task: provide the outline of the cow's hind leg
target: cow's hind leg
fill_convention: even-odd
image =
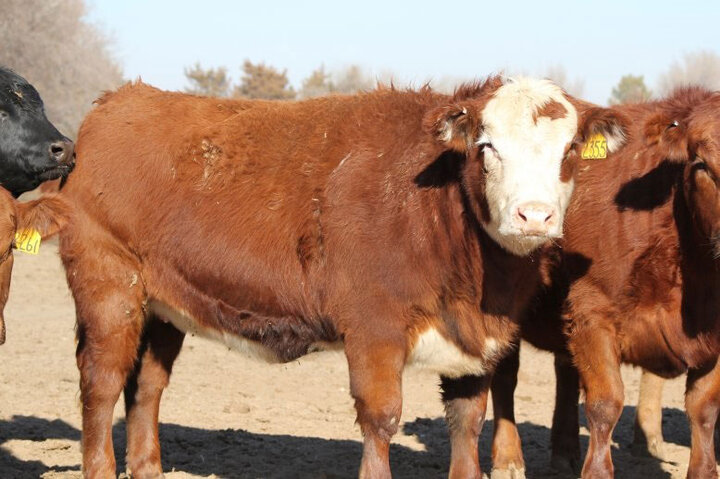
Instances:
[[[716,361],[714,365],[707,368],[688,370],[687,389],[685,398],[687,414],[690,420],[691,430],[691,450],[687,478],[692,479],[714,479],[718,477],[713,440],[715,427],[720,407],[720,361]]]
[[[660,459],[664,458],[664,444],[662,432],[662,393],[665,379],[643,369],[641,378],[638,403],[636,413],[634,429],[633,448],[636,452],[641,452]]]
[[[491,479],[521,479],[525,477],[525,466],[522,451],[522,446],[514,415],[514,395],[517,384],[517,378],[519,366],[519,346],[498,364],[492,380],[492,395],[494,418],[494,430],[492,448],[492,455],[493,469],[491,475]]]
[[[112,441],[112,428],[113,410],[135,362],[144,321],[143,303],[145,294],[138,278],[138,270],[131,260],[121,257],[115,249],[100,252],[98,243],[93,244],[94,248],[76,247],[70,252],[67,244],[60,243],[69,284],[75,299],[77,319],[77,343],[76,357],[80,375],[80,386],[82,406],[82,437],[83,471],[86,478],[116,478],[116,466]]]
[[[391,477],[389,462],[389,450],[391,438],[398,430],[402,407],[402,372],[404,368],[406,353],[405,340],[402,334],[393,334],[388,330],[386,336],[375,336],[371,338],[358,338],[351,336],[345,338],[345,350],[349,368],[351,394],[355,400],[357,419],[364,437],[362,460],[359,473],[359,478],[387,479]]]
[[[168,383],[173,363],[180,351],[185,334],[171,325],[152,315],[146,324],[138,354],[138,361],[128,380],[124,390],[127,427],[127,468],[134,479],[155,479],[163,477],[158,431],[158,419],[161,396]]]
[[[580,472],[579,416],[578,406],[579,398],[579,377],[576,369],[567,353],[556,353],[554,361],[556,380],[556,400],[553,418],[551,437],[552,450],[551,465],[560,472],[576,474]]]
[[[441,389],[450,434],[451,450],[451,461],[449,475],[450,479],[478,479],[482,477],[478,456],[478,440],[485,418],[490,377],[466,376],[458,378],[441,377]]]

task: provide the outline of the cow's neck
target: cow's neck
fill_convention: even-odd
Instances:
[[[465,269],[458,277],[473,284],[464,285],[464,289],[475,291],[481,313],[485,316],[489,315],[516,322],[520,311],[533,293],[538,283],[542,266],[539,251],[523,257],[510,253],[493,240],[480,224],[480,210],[460,186],[457,191],[458,198],[462,205],[463,214],[455,216],[458,222],[457,229],[462,231],[462,237],[450,239],[456,243],[452,249],[463,254],[463,261],[459,261],[455,258],[456,266]]]
[[[684,328],[689,335],[694,336],[705,333],[714,332],[716,342],[719,331],[717,325],[720,318],[720,261],[716,260],[712,241],[699,231],[692,221],[692,215],[683,192],[680,177],[678,186],[675,193],[674,212],[678,233],[680,256],[680,266],[682,274],[682,287],[683,293],[682,308]]]

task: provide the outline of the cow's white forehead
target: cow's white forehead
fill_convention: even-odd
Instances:
[[[564,95],[562,90],[549,80],[520,77],[513,79],[496,90],[492,98],[482,111],[483,133],[491,139],[496,149],[503,150],[503,144],[522,144],[527,147],[549,149],[553,150],[570,142],[576,134],[577,126],[577,111]],[[550,102],[557,102],[566,109],[565,117],[553,119],[546,116],[537,116],[537,111]],[[526,154],[534,153],[526,150]]]

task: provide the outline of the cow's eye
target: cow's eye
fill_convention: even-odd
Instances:
[[[493,147],[491,143],[489,142],[483,142],[478,144],[478,147],[481,151],[487,149],[493,149]]]
[[[704,159],[696,155],[691,164],[691,167],[695,170],[693,171],[698,171],[704,173],[714,181],[715,181],[715,176],[708,165]]]

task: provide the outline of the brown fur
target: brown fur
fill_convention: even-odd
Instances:
[[[690,370],[687,403],[694,436],[688,477],[716,477],[706,466],[714,462],[712,443],[701,423],[716,416],[720,394],[720,372],[715,367],[720,348],[720,269],[717,262],[720,225],[720,196],[716,179],[720,173],[720,152],[714,140],[720,136],[720,95],[697,89],[680,90],[667,100],[612,108],[632,120],[630,140],[625,147],[605,160],[582,162],[568,214],[560,268],[552,285],[534,302],[523,323],[523,337],[539,347],[562,353],[566,348],[565,338],[561,333],[564,313],[567,339],[587,396],[586,409],[592,438],[582,477],[607,477],[613,474],[608,440],[623,404],[619,365],[625,361],[669,378]],[[571,404],[562,407],[572,412]]]
[[[549,101],[535,112],[533,115],[533,121],[536,122],[539,118],[544,117],[554,120],[566,117],[568,112],[564,105],[556,101]]]
[[[8,299],[13,261],[13,254],[12,250],[15,236],[17,219],[16,202],[12,195],[4,189],[0,188],[0,344],[4,344],[6,340],[6,328],[3,311]]]
[[[17,202],[8,191],[0,188],[0,345],[6,341],[6,329],[3,312],[8,299],[12,271],[15,234],[18,229],[37,229],[43,238],[47,238],[57,234],[64,225],[69,215],[68,205],[60,198],[55,195],[46,195],[29,202]]]
[[[536,257],[513,257],[488,238],[481,226],[484,175],[476,147],[469,140],[479,126],[480,112],[501,82],[495,77],[484,83],[460,88],[454,97],[437,94],[426,88],[416,92],[385,89],[354,96],[336,96],[295,103],[212,99],[165,92],[137,82],[103,96],[81,127],[77,144],[78,166],[61,193],[75,207],[71,220],[61,235],[61,254],[77,308],[78,351],[83,407],[83,469],[90,478],[115,473],[111,435],[112,409],[121,391],[139,400],[128,405],[128,467],[139,476],[161,473],[156,410],[183,336],[170,324],[158,329],[164,318],[152,312],[158,302],[186,312],[205,328],[258,342],[286,361],[305,354],[319,341],[342,341],[349,364],[351,390],[366,443],[360,473],[364,477],[388,477],[389,439],[397,429],[401,408],[401,374],[407,357],[419,334],[431,327],[469,356],[483,357],[488,337],[498,342],[498,355],[487,360],[490,369],[517,336],[517,317],[539,281],[540,267]],[[454,448],[451,470],[457,477],[479,473],[476,445],[488,387],[485,377],[478,387],[465,387],[462,379],[444,382]]]

